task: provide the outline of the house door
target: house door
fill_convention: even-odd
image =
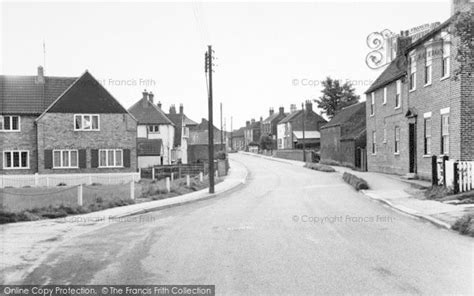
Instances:
[[[416,124],[414,123],[409,123],[409,173],[416,173]]]

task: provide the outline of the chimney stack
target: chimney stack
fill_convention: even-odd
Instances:
[[[248,128],[250,125],[250,121],[246,121],[246,127]]]
[[[312,104],[311,100],[307,100],[305,103],[305,106],[306,112],[311,112],[313,111]]]
[[[253,117],[251,120],[251,121],[252,126],[255,122],[255,119]]]
[[[176,114],[176,109],[174,104],[173,103],[170,107],[169,112],[171,114]]]
[[[39,84],[43,84],[45,83],[44,70],[42,66],[38,66],[37,71],[36,83]]]
[[[295,104],[291,104],[290,107],[290,112],[292,113],[296,111],[297,109]]]
[[[162,108],[162,104],[161,101],[158,101],[157,105],[159,109],[160,108],[161,109]]]
[[[182,114],[184,113],[184,109],[183,104],[180,104],[179,109],[179,113]]]
[[[148,98],[151,103],[154,103],[154,94],[150,91],[148,95]]]
[[[271,117],[274,113],[274,110],[275,109],[271,108],[269,110],[269,114]]]
[[[280,115],[284,115],[284,107],[279,107],[279,113]]]
[[[142,98],[146,100],[148,97],[148,93],[145,88],[144,91],[142,93],[143,97]]]

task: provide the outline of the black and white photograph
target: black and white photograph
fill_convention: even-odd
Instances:
[[[0,296],[87,296],[296,295],[474,295],[474,0],[314,0],[286,1],[190,0],[186,1],[76,0],[0,0]]]

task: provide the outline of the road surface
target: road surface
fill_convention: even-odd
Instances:
[[[213,199],[141,215],[139,222],[116,222],[100,229],[64,242],[46,260],[25,279],[24,284],[215,284],[217,295],[312,295],[357,294],[473,294],[473,240],[401,214],[363,196],[344,183],[339,174],[318,172],[274,161],[233,153],[232,158],[244,164],[250,170],[247,184],[237,191]]]

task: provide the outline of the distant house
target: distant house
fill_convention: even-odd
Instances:
[[[208,139],[209,136],[208,131],[208,123],[209,123],[206,119],[202,119],[201,123],[195,126],[190,129],[190,134],[188,146],[188,163],[203,162],[209,160],[208,148],[209,150]],[[221,131],[214,126],[213,128],[214,134],[214,158],[216,157],[218,152],[226,150],[226,135],[227,134],[223,133],[224,138],[221,142]]]
[[[43,68],[39,66],[37,76],[0,76],[0,126],[0,175],[33,174],[76,174],[137,172],[136,139],[136,119],[87,71],[78,78],[44,76]]]
[[[327,123],[327,122],[324,118],[313,111],[312,104],[310,101],[306,101],[305,107],[305,111],[299,110],[295,110],[294,104],[292,107],[292,112],[278,123],[277,132],[277,141],[278,149],[302,149],[304,141],[306,149],[314,149],[316,150],[320,148],[320,127]],[[303,131],[303,115],[304,117],[304,134]]]
[[[270,108],[269,115],[265,120],[263,120],[261,127],[261,135],[263,136],[267,136],[271,138],[273,143],[272,147],[273,149],[277,149],[277,126],[279,122],[285,118],[288,114],[285,113],[283,107],[280,107],[278,113],[275,113],[273,108]]]
[[[198,124],[189,118],[184,114],[184,109],[183,105],[180,105],[178,114],[176,111],[175,105],[171,105],[169,111],[167,115],[170,120],[175,124],[174,143],[174,147],[172,151],[172,159],[184,164],[188,163],[188,141],[190,133],[190,128],[196,127]],[[160,109],[161,107],[160,103],[159,105]]]
[[[158,106],[154,104],[154,97],[153,93],[149,93],[145,90],[141,99],[129,108],[129,112],[138,120],[137,133],[138,167],[145,168],[152,166],[168,164],[172,164],[171,152],[174,146],[175,125],[173,123]]]
[[[249,146],[257,146],[257,150],[259,149],[258,148],[261,136],[261,127],[263,119],[261,117],[260,121],[255,121],[255,119],[251,119],[251,121],[247,121],[245,126],[244,133],[245,150],[249,150]]]
[[[245,134],[245,129],[246,128],[242,127],[237,130],[234,130],[232,133],[231,138],[231,142],[232,150],[236,151],[240,151],[245,150],[245,139],[244,132]]]
[[[366,102],[361,102],[342,109],[333,117],[329,123],[321,127],[321,151],[320,149],[321,160],[330,160],[338,162],[342,164],[348,164],[354,167],[365,169],[366,151]]]

